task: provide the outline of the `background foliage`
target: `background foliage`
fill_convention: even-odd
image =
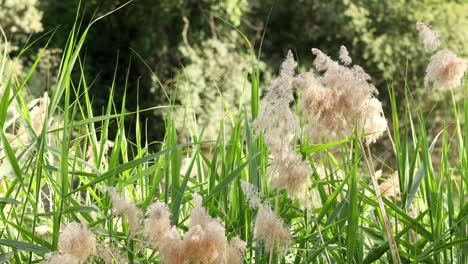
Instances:
[[[468,52],[464,45],[468,38],[468,5],[462,1],[375,1],[367,0],[351,1],[347,0],[311,1],[261,0],[257,1],[237,0],[212,1],[176,0],[155,1],[149,0],[136,0],[113,16],[109,16],[94,26],[88,36],[90,40],[85,46],[86,74],[94,79],[92,93],[95,111],[101,112],[109,96],[109,89],[117,66],[116,83],[116,102],[119,106],[128,70],[128,110],[135,110],[138,101],[140,107],[145,108],[168,103],[168,98],[160,87],[159,82],[177,92],[170,92],[171,99],[180,104],[196,104],[195,116],[201,128],[207,125],[206,119],[215,122],[226,117],[223,113],[216,113],[219,117],[212,119],[209,107],[219,96],[218,88],[224,95],[226,106],[235,112],[240,86],[232,86],[249,71],[245,59],[251,52],[243,39],[234,29],[235,26],[251,40],[255,50],[259,50],[262,42],[260,61],[264,63],[261,87],[268,85],[269,76],[277,71],[276,67],[289,49],[293,49],[302,68],[310,67],[311,56],[310,47],[316,47],[329,54],[336,54],[341,44],[347,46],[355,62],[361,65],[373,76],[379,90],[383,92],[382,98],[387,97],[387,82],[395,83],[397,96],[401,96],[405,77],[414,85],[422,86],[421,73],[429,60],[416,40],[415,21],[425,21],[439,30],[444,37],[444,47],[459,51],[460,56],[466,56]],[[32,34],[56,30],[49,47],[60,48],[66,43],[68,32],[75,19],[79,1],[23,0],[2,0],[0,23],[13,43],[11,56],[16,55],[17,47],[25,45]],[[83,21],[100,15],[124,3],[120,0],[89,0],[82,3],[85,7]],[[163,134],[162,111],[156,110],[142,113],[141,120],[156,120],[148,125],[151,140],[161,139]],[[28,87],[37,94],[52,88],[51,82],[35,81],[37,87]],[[187,84],[193,91],[192,95],[185,95]],[[21,60],[18,66],[21,70],[28,61]],[[42,45],[48,39],[42,38]],[[41,45],[34,45],[38,51]]]

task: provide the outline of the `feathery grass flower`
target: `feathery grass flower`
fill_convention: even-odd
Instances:
[[[114,146],[114,142],[109,140],[106,140],[104,144],[102,153],[101,162],[100,164],[96,164],[96,158],[94,154],[92,145],[89,145],[87,150],[86,153],[86,162],[93,166],[98,166],[97,169],[106,169],[108,164],[108,154],[110,149]],[[92,170],[88,165],[85,169],[86,172],[92,172]],[[99,154],[101,142],[98,141],[96,145],[98,146],[98,152]]]
[[[294,59],[291,51],[289,51],[286,58],[281,66],[279,77],[272,81],[268,91],[262,100],[262,107],[260,110],[259,114],[253,123],[253,130],[256,136],[261,132],[263,132],[265,141],[270,147],[280,149],[287,145],[293,136],[300,133],[300,128],[298,119],[293,113],[290,108],[290,103],[293,99],[292,87],[295,69],[297,64]]]
[[[425,76],[424,83],[427,88],[431,82],[434,88],[440,90],[446,89],[457,88],[461,86],[463,82],[463,78],[464,74],[467,69],[467,60],[457,57],[457,55],[451,51],[447,50],[441,50],[431,56],[430,62],[426,70],[426,74]]]
[[[78,264],[82,263],[80,259],[72,255],[66,254],[62,254],[55,252],[53,253],[46,254],[46,259],[41,263],[44,264]]]
[[[149,216],[147,221],[144,227],[144,233],[148,238],[151,242],[152,241],[158,248],[167,232],[169,232],[171,227],[170,222],[170,214],[169,209],[167,205],[159,201],[149,206],[148,211]]]
[[[247,243],[239,238],[238,236],[231,238],[226,251],[226,264],[242,264],[243,262],[243,254],[246,250]]]
[[[46,260],[42,263],[57,264],[62,264],[66,263],[75,264],[84,263],[89,257],[95,253],[96,249],[96,240],[94,234],[84,225],[75,222],[71,222],[73,223],[68,224],[63,231],[59,236],[59,252],[55,252],[47,255]]]
[[[163,263],[170,264],[183,264],[192,262],[199,263],[223,263],[226,256],[226,243],[225,230],[222,224],[214,218],[210,217],[206,211],[202,206],[202,199],[200,195],[194,193],[193,197],[195,205],[190,214],[189,224],[189,228],[183,240],[180,235],[175,226],[170,227],[169,215],[169,210],[166,204],[157,202],[149,207],[149,218],[145,226],[145,232],[148,238],[154,243],[160,254]]]
[[[32,109],[30,113],[30,115],[32,123],[32,127],[36,134],[40,134],[42,130],[47,112],[47,108],[50,100],[49,99],[47,91],[43,96],[39,98],[39,104]]]
[[[379,184],[379,186],[380,194],[385,197],[389,199],[394,198],[398,198],[400,195],[399,179],[398,172],[394,172],[387,178]],[[376,177],[381,177],[382,173],[382,171],[380,170],[376,172]]]
[[[96,246],[96,240],[94,234],[85,226],[75,222],[71,222],[73,223],[68,224],[64,230],[59,237],[59,248],[61,253],[68,254],[76,257],[82,261],[84,261],[94,254]]]
[[[314,63],[315,67],[320,74],[317,78],[313,72],[303,73],[295,78],[294,84],[301,93],[301,108],[304,113],[305,119],[305,130],[312,139],[320,139],[325,137],[328,139],[340,139],[343,137],[349,137],[354,133],[356,124],[359,132],[366,135],[366,144],[374,143],[383,133],[386,130],[387,122],[383,114],[382,105],[375,97],[378,93],[377,89],[371,83],[371,78],[360,66],[356,65],[349,67],[340,65],[318,49],[312,49],[313,54],[316,56]],[[341,47],[340,56],[344,63],[350,63],[351,61],[345,47]]]
[[[422,22],[416,22],[416,27],[419,32],[419,37],[422,42],[423,42],[426,52],[432,52],[439,48],[441,44],[440,37],[440,33],[432,30],[429,25],[426,24]]]
[[[196,263],[222,263],[225,257],[225,246],[226,240],[224,227],[215,219],[209,216],[205,209],[202,206],[202,197],[196,193],[192,195],[195,205],[190,214],[190,218],[189,229],[184,239],[185,243],[185,251],[192,261]]]
[[[284,223],[283,219],[273,212],[268,206],[263,206],[259,208],[255,221],[255,228],[254,235],[255,239],[264,241],[267,252],[271,252],[273,250],[278,247],[280,253],[284,254],[291,243],[292,237],[288,226]]]
[[[342,63],[347,66],[351,64],[352,62],[352,60],[346,47],[342,45],[340,48],[339,56]]]
[[[260,198],[260,195],[258,189],[251,184],[243,180],[241,180],[241,188],[243,192],[247,199],[248,199],[249,205],[252,209],[257,209],[262,206],[262,202]]]
[[[128,263],[127,257],[125,255],[120,249],[114,246],[110,246],[103,244],[98,244],[97,247],[97,251],[96,255],[104,261],[104,263],[109,264],[117,263],[120,264]]]
[[[310,175],[312,174],[312,170],[308,163],[302,160],[302,157],[289,148],[288,147],[285,151],[273,153],[273,157],[267,170],[271,187],[278,189],[286,189],[289,197],[292,199],[298,199],[306,208],[309,201],[308,188],[310,185]]]
[[[272,211],[268,203],[263,203],[259,205],[257,203],[260,199],[258,196],[259,194],[255,187],[242,180],[241,185],[243,190],[250,202],[251,207],[254,209],[258,206],[258,210],[255,222],[254,238],[258,240],[263,240],[265,243],[266,252],[270,252],[278,247],[280,253],[284,254],[292,241],[292,237],[289,228],[279,216]]]
[[[108,188],[108,192],[111,198],[112,204],[112,211],[114,215],[119,215],[124,214],[127,218],[129,233],[129,238],[132,239],[135,235],[141,225],[141,221],[143,214],[141,210],[133,203],[127,200],[117,193],[114,188]]]

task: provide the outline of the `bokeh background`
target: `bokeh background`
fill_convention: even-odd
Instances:
[[[242,105],[248,106],[250,85],[249,81],[252,65],[252,51],[240,32],[249,40],[256,55],[260,50],[261,88],[266,89],[272,76],[276,75],[281,61],[289,48],[294,52],[302,72],[310,67],[313,59],[310,49],[315,47],[336,58],[341,45],[347,46],[355,63],[360,65],[372,75],[384,105],[388,110],[388,85],[394,85],[398,96],[403,97],[405,82],[415,94],[423,89],[424,70],[429,58],[419,43],[415,25],[418,20],[429,23],[441,33],[444,47],[454,51],[466,58],[468,54],[468,2],[427,0],[410,1],[340,0],[321,1],[303,0],[219,0],[136,0],[95,24],[88,35],[81,58],[91,90],[96,115],[102,114],[115,76],[115,102],[118,109],[127,81],[127,111],[135,111],[138,104],[141,109],[173,103],[180,106],[180,118],[176,118],[181,134],[196,129],[188,120],[195,118],[199,128],[205,128],[204,136],[209,139],[217,136],[220,122],[226,119],[226,108],[234,112]],[[60,61],[60,56],[69,35],[69,31],[77,18],[85,25],[93,18],[104,14],[126,3],[119,0],[82,0],[80,9],[78,0],[0,0],[0,24],[11,42],[9,53],[11,60],[9,70],[25,75],[37,55],[50,39],[43,58],[28,87],[32,96],[37,97],[54,88],[54,80]],[[147,127],[147,140],[154,143],[164,136],[163,109],[141,112],[141,120]],[[432,107],[432,94],[425,92],[419,99],[423,106]],[[24,54],[20,50],[31,44]],[[75,72],[78,79],[80,68]]]

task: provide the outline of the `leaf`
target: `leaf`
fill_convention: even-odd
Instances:
[[[378,246],[370,250],[366,258],[365,258],[363,262],[364,264],[368,264],[373,263],[382,257],[383,254],[388,251],[389,247],[388,243],[386,240],[385,242]],[[403,230],[399,232],[396,236],[396,239],[399,239],[411,229],[417,229],[413,226],[409,225],[406,225]],[[421,220],[427,213],[427,211],[419,215],[415,220],[417,222]]]
[[[9,252],[1,254],[0,255],[0,263],[5,263],[14,255],[13,252]]]
[[[242,171],[248,164],[248,162],[246,162],[232,172],[231,173],[231,174],[226,177],[215,187],[204,201],[205,202],[209,201],[215,194],[222,190],[226,187],[238,176],[239,176]],[[258,155],[257,153],[255,156]]]
[[[425,175],[424,167],[420,167],[416,172],[411,185],[407,200],[406,201],[406,208],[409,208],[416,194],[423,179]],[[442,130],[436,135],[431,144],[429,148],[429,151],[432,155],[432,152],[439,137],[442,133],[445,130]]]
[[[11,77],[10,77],[7,82],[3,89],[3,94],[0,100],[0,127],[4,128],[2,127],[4,126],[7,116],[9,103],[10,91],[11,81]]]
[[[352,141],[354,139],[351,137],[349,138],[347,138],[337,141],[324,144],[305,145],[301,145],[300,147],[300,151],[305,154],[309,154],[319,152],[317,151],[325,150],[329,148],[341,145],[348,142]]]
[[[177,146],[170,148],[151,155],[146,156],[138,159],[133,160],[115,167],[109,170],[108,171],[92,181],[68,193],[68,195],[81,191],[93,186],[114,176],[124,171],[135,168],[137,166],[145,163],[158,157],[162,155],[170,152],[177,148]]]
[[[15,199],[6,197],[1,197],[0,199],[0,203],[10,204],[17,205],[23,204],[21,202]]]
[[[410,207],[413,200],[425,175],[424,168],[422,167],[418,169],[413,179],[413,181],[409,191],[408,196],[406,203],[406,208],[408,208]]]
[[[8,160],[10,163],[13,169],[14,173],[17,178],[22,179],[22,176],[20,167],[17,159],[14,152],[9,143],[3,131],[0,131],[1,140],[2,144],[3,142],[4,150],[6,153]]]
[[[97,206],[91,205],[93,206],[73,206],[69,207],[63,211],[64,214],[75,213],[87,213],[95,211],[95,212],[99,212],[101,211]]]
[[[50,250],[46,248],[29,243],[25,242],[10,240],[0,239],[0,245],[2,245],[19,250],[37,253],[46,253],[50,252]]]
[[[324,217],[336,200],[337,196],[339,195],[341,191],[348,182],[349,178],[350,178],[351,174],[348,174],[343,180],[340,184],[328,198],[325,202],[319,214],[316,219],[316,223],[320,223],[323,217]],[[311,233],[315,233],[315,230],[318,226],[315,225],[312,229]]]
[[[174,225],[177,225],[179,216],[180,208],[188,181],[190,177],[190,174],[194,165],[197,155],[198,151],[193,157],[191,162],[187,170],[181,185],[179,187],[178,191],[177,191],[175,200],[173,204],[172,211],[172,223],[174,223]]]

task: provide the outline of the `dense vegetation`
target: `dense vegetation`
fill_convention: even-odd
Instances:
[[[129,3],[114,0],[77,2],[39,0],[0,2],[0,24],[2,31],[0,67],[0,208],[0,263],[345,263],[467,263],[468,186],[468,89],[466,70],[467,4],[441,1],[330,1],[321,3],[313,1],[158,1],[142,0]]]

